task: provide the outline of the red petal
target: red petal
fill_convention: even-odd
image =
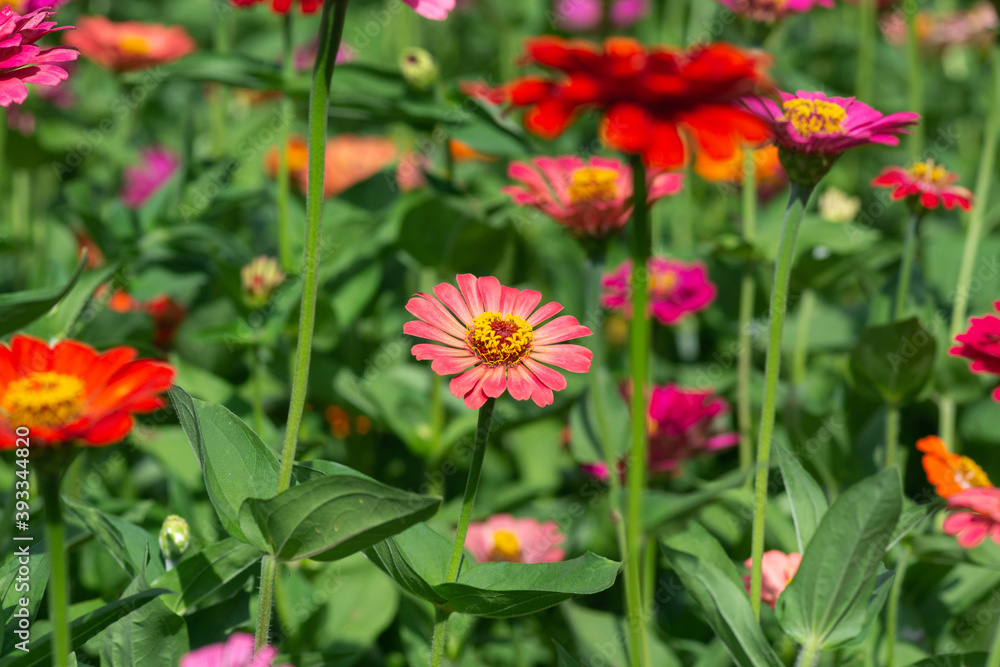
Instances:
[[[601,121],[600,130],[600,137],[606,144],[627,153],[640,153],[648,146],[653,125],[651,117],[645,109],[635,104],[619,103],[610,108]]]
[[[684,143],[679,134],[675,125],[667,123],[657,123],[652,130],[650,141],[644,152],[644,161],[648,166],[672,169],[683,166],[685,162],[686,151]]]

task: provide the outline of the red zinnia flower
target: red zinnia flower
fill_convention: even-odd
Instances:
[[[737,104],[738,99],[770,84],[765,69],[769,62],[767,54],[745,51],[726,43],[716,43],[680,50],[659,47],[648,50],[635,40],[624,38],[609,38],[602,49],[591,42],[550,37],[528,39],[525,63],[542,65],[562,73],[558,78],[533,75],[508,83],[507,90],[511,105],[528,108],[524,119],[527,129],[550,140],[562,134],[582,109],[597,109],[603,113],[600,132],[603,142],[628,154],[641,154],[647,166],[674,168],[684,164],[689,152],[684,138],[691,138],[696,149],[716,159],[730,158],[743,143],[759,144],[770,137],[768,125]]]
[[[288,14],[292,8],[293,0],[271,0],[272,10],[277,13]],[[322,0],[300,0],[299,4],[303,13],[313,13],[319,9],[322,5]],[[249,6],[266,0],[233,0],[234,4],[238,6]]]
[[[72,340],[62,340],[51,346],[40,340],[25,335],[14,335],[9,347],[0,342],[0,450],[15,447],[17,428],[27,427],[33,443],[57,444],[78,441],[87,445],[108,445],[121,440],[132,430],[135,413],[151,412],[165,406],[160,395],[172,385],[174,369],[167,364],[146,359],[136,360],[137,351],[128,347],[117,347],[100,354],[85,344]]]
[[[960,345],[950,348],[949,353],[954,356],[964,357],[971,360],[969,368],[976,373],[988,373],[1000,375],[1000,318],[994,315],[986,315],[979,318],[971,318],[969,330],[955,337]],[[1000,401],[1000,385],[993,392],[992,396],[995,401]],[[1000,300],[994,303],[994,308],[1000,311]]]
[[[892,188],[891,196],[893,200],[910,199],[912,203],[927,209],[933,209],[942,204],[946,209],[953,209],[956,204],[966,211],[971,210],[973,195],[967,188],[952,184],[958,180],[958,175],[949,172],[934,163],[933,159],[929,159],[925,162],[915,163],[908,168],[896,167],[889,167],[871,181],[871,186]]]

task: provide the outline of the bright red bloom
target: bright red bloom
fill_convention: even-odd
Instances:
[[[956,340],[960,345],[950,348],[949,353],[954,356],[964,357],[971,360],[969,368],[976,373],[989,373],[1000,376],[1000,318],[994,315],[986,315],[979,318],[970,318],[970,328],[964,333],[956,336]],[[1000,385],[993,392],[992,396],[995,401],[1000,401]],[[994,308],[1000,312],[1000,300],[994,303]]]
[[[716,159],[730,158],[743,143],[759,144],[770,138],[769,125],[736,104],[740,98],[770,85],[765,70],[770,60],[766,54],[742,50],[727,43],[714,43],[682,50],[659,47],[648,50],[634,39],[608,38],[602,49],[592,42],[540,36],[526,41],[525,64],[537,64],[560,72],[558,78],[530,75],[507,84],[508,99],[514,107],[527,107],[524,122],[529,131],[549,139],[562,135],[580,111],[593,108],[603,114],[599,132],[604,143],[629,154],[641,154],[647,166],[675,168],[684,164],[689,155],[688,138],[697,152],[704,152]]]
[[[25,335],[14,335],[9,347],[0,342],[0,450],[15,447],[17,428],[28,427],[32,442],[50,444],[75,442],[95,446],[112,444],[124,438],[133,428],[135,413],[149,412],[162,408],[165,404],[160,395],[172,385],[174,369],[167,364],[146,359],[136,360],[137,351],[128,347],[117,347],[100,354],[85,344],[72,340],[62,340],[51,346],[40,340]]]
[[[293,0],[271,0],[272,10],[277,13],[286,14],[290,12],[292,8]],[[322,0],[300,0],[299,4],[302,12],[307,14],[316,12],[322,5]],[[238,6],[250,6],[266,0],[233,0],[234,4]]]
[[[889,167],[871,181],[871,186],[892,188],[891,196],[893,200],[911,199],[912,202],[926,209],[934,209],[941,205],[948,209],[953,209],[956,204],[966,211],[971,210],[973,195],[967,188],[953,185],[958,179],[958,175],[949,172],[934,163],[933,159],[929,159],[925,162],[916,163],[907,168],[897,167]]]

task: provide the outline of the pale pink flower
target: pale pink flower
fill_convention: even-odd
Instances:
[[[762,582],[761,601],[774,609],[779,596],[791,581],[800,565],[802,558],[800,553],[792,553],[786,554],[777,550],[771,550],[764,553],[762,559]],[[748,594],[750,591],[751,577],[747,575],[742,578]],[[748,570],[752,568],[752,558],[749,558],[743,563]]]
[[[717,0],[722,4],[737,14],[752,21],[770,23],[780,20],[791,14],[801,14],[812,10],[816,7],[822,7],[828,9],[834,9],[834,0]]]
[[[715,299],[717,292],[715,285],[708,280],[707,270],[702,262],[685,263],[679,260],[662,257],[652,257],[648,263],[649,313],[664,325],[674,325],[688,315],[708,308]],[[622,312],[627,317],[631,317],[632,277],[632,260],[627,260],[602,279],[601,305],[608,309]]]
[[[426,18],[434,20],[444,20],[455,7],[455,0],[403,0],[406,4],[410,6],[420,15]]]
[[[190,652],[180,659],[179,667],[271,667],[278,652],[276,648],[269,645],[254,655],[254,636],[244,633],[233,633],[226,642],[210,645]],[[284,665],[280,667],[292,667],[289,665]]]
[[[142,150],[140,164],[126,168],[124,175],[124,185],[121,197],[127,208],[138,209],[166,184],[179,168],[180,158],[170,150],[160,147],[153,147]]]
[[[455,397],[464,398],[466,407],[478,409],[490,398],[497,398],[507,390],[515,400],[532,400],[541,408],[554,401],[553,391],[563,390],[567,384],[565,377],[549,365],[580,373],[589,371],[592,354],[586,347],[563,342],[592,334],[591,330],[569,315],[547,321],[563,309],[559,303],[551,302],[538,308],[542,293],[534,290],[521,290],[501,285],[497,278],[490,276],[479,278],[471,274],[457,275],[458,288],[449,283],[441,283],[434,288],[434,296],[418,292],[408,303],[405,309],[419,319],[405,323],[403,330],[406,334],[435,341],[443,345],[423,344],[413,345],[412,352],[418,360],[433,360],[432,370],[440,375],[460,374],[450,381],[450,391]]]
[[[565,559],[565,551],[560,547],[566,540],[555,521],[539,521],[533,518],[516,518],[509,514],[495,514],[482,523],[473,522],[469,524],[465,545],[478,562],[504,562],[537,563],[556,562]]]
[[[68,29],[72,26],[56,27],[56,22],[45,20],[55,13],[42,9],[32,11],[22,16],[6,5],[0,9],[0,108],[23,103],[27,97],[28,92],[25,84],[29,83],[47,86],[55,86],[69,77],[67,71],[54,63],[73,61],[80,55],[76,50],[64,47],[40,48],[35,44],[39,39],[50,33]]]
[[[537,209],[567,228],[576,236],[601,238],[621,230],[632,215],[632,172],[630,167],[615,158],[591,157],[588,161],[574,155],[555,157],[538,157],[529,162],[512,162],[508,170],[508,176],[522,184],[503,187],[503,192],[509,195],[515,203]],[[647,203],[652,203],[666,196],[680,192],[683,180],[682,174],[653,168],[647,172]]]
[[[971,549],[982,543],[988,535],[995,543],[1000,544],[1000,489],[994,487],[970,488],[947,497],[949,510],[967,509],[972,511],[955,511],[944,521],[943,528],[945,533],[956,536],[958,544],[964,548]]]

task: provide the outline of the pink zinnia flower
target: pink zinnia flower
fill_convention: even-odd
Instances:
[[[541,563],[562,561],[565,557],[565,552],[560,546],[566,540],[555,521],[542,522],[532,518],[516,518],[509,514],[496,514],[481,523],[473,522],[469,524],[465,545],[477,562],[498,562]]]
[[[418,14],[426,18],[434,20],[444,20],[455,7],[455,0],[402,0],[407,4],[413,8]]]
[[[181,658],[179,667],[271,667],[278,652],[276,648],[269,645],[254,655],[254,636],[244,633],[233,633],[226,642],[210,645],[190,652]],[[280,667],[291,667],[289,664]]]
[[[941,205],[948,209],[954,208],[956,204],[966,211],[971,210],[973,195],[967,188],[953,185],[959,178],[957,174],[950,173],[940,166],[935,164],[932,158],[924,162],[918,162],[907,168],[897,167],[889,167],[871,181],[871,186],[892,188],[891,196],[893,200],[909,199],[912,204],[928,209],[934,209]]]
[[[126,206],[131,209],[138,209],[166,184],[176,172],[180,164],[180,158],[173,152],[161,147],[152,147],[143,150],[141,154],[141,160],[139,164],[126,168],[124,174],[124,185],[121,197]]]
[[[318,50],[318,40],[314,40],[310,43],[295,50],[293,57],[294,67],[300,71],[307,71],[312,69],[314,65]],[[340,64],[352,62],[355,58],[356,54],[353,48],[347,44],[341,43],[338,48],[337,55],[335,59],[335,64]]]
[[[103,16],[89,16],[80,19],[77,31],[66,36],[66,43],[79,49],[86,58],[109,70],[120,72],[145,69],[155,65],[174,62],[194,51],[197,45],[183,27],[144,23],[132,21],[114,22]]]
[[[508,176],[522,184],[503,187],[503,192],[511,196],[515,203],[532,207],[544,213],[569,229],[575,236],[602,238],[623,228],[632,215],[632,172],[630,167],[615,159],[592,156],[588,161],[571,155],[558,157],[538,157],[529,162],[513,162],[509,165]],[[647,172],[647,202],[651,203],[681,190],[683,175],[653,168]]]
[[[791,581],[798,569],[802,559],[801,554],[797,553],[786,554],[777,550],[771,550],[763,553],[762,562],[762,588],[761,601],[774,609],[779,596]],[[743,581],[749,595],[751,580],[750,575],[744,575]],[[743,563],[748,570],[752,568],[752,558],[749,558]]]
[[[2,7],[0,11],[0,77],[0,108],[23,103],[27,97],[28,92],[25,84],[30,83],[54,87],[69,77],[66,70],[52,63],[73,61],[80,55],[76,50],[62,47],[42,49],[34,43],[49,33],[67,29],[72,26],[55,27],[55,21],[45,21],[55,13],[44,10],[36,10],[22,16],[9,7]]]
[[[1000,318],[991,314],[978,318],[970,318],[970,328],[965,332],[956,336],[956,342],[961,344],[950,349],[949,353],[954,356],[963,357],[972,360],[969,367],[972,372],[1000,375]],[[994,400],[1000,402],[1000,385],[993,392],[992,396]],[[994,308],[1000,312],[1000,300],[994,303]]]
[[[662,257],[651,257],[647,265],[649,274],[648,287],[650,297],[648,306],[651,314],[665,325],[674,325],[688,315],[705,309],[714,301],[717,291],[715,285],[709,281],[706,268],[702,262],[685,263],[679,260]],[[601,305],[608,309],[622,312],[627,317],[631,317],[632,269],[632,260],[627,260],[602,279]]]
[[[597,28],[603,19],[603,0],[558,0],[555,12],[556,23],[560,28],[571,31],[588,31]]]
[[[590,335],[591,331],[569,315],[545,322],[562,310],[561,304],[550,302],[536,309],[541,299],[540,292],[502,286],[497,278],[463,274],[457,276],[458,289],[449,283],[441,283],[433,289],[436,298],[419,292],[407,303],[406,310],[419,319],[404,324],[404,332],[417,337],[431,339],[444,345],[418,344],[411,349],[418,360],[433,359],[432,370],[441,375],[461,374],[450,381],[452,395],[464,399],[467,408],[479,408],[490,398],[500,397],[506,390],[516,400],[532,399],[541,408],[554,402],[553,392],[566,388],[566,378],[546,363],[573,372],[588,372],[593,354],[587,348],[563,341]]]
[[[610,13],[610,18],[613,25],[617,28],[622,29],[627,28],[637,23],[648,15],[650,11],[650,7],[649,0],[615,0],[611,6]]]
[[[981,544],[988,535],[995,542],[1000,545],[1000,489],[993,487],[967,489],[948,497],[949,510],[967,509],[972,511],[955,511],[944,521],[943,528],[945,533],[956,536],[958,544],[964,548],[971,549]]]
[[[818,6],[828,9],[834,9],[834,0],[717,0],[722,4],[737,14],[755,22],[773,23],[784,18],[790,14],[806,13]]]

